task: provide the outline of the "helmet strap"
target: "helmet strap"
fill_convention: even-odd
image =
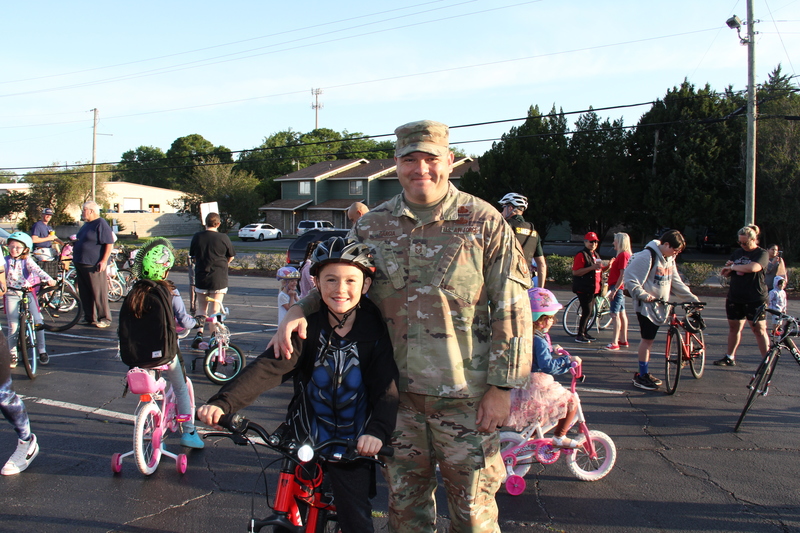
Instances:
[[[360,302],[352,308],[344,313],[341,318],[330,310],[330,308],[327,309],[329,316],[339,323],[333,326],[334,330],[344,328],[345,324],[354,311],[356,311],[360,306]]]

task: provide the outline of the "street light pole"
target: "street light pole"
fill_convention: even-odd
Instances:
[[[756,120],[757,114],[755,68],[755,20],[753,6],[753,0],[747,0],[747,25],[748,69],[747,137],[746,172],[745,225],[755,224],[756,169],[757,129]]]

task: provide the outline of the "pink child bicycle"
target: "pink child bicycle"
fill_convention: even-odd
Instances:
[[[122,468],[122,460],[133,454],[138,468],[144,475],[150,475],[155,472],[163,455],[176,460],[176,470],[183,475],[187,469],[187,458],[185,454],[173,454],[165,449],[163,443],[168,431],[173,432],[179,431],[181,423],[194,419],[194,406],[190,414],[178,414],[176,398],[171,386],[159,373],[168,369],[168,364],[151,369],[133,368],[126,375],[129,390],[134,394],[140,395],[140,402],[137,406],[132,450],[123,454],[117,453],[112,455],[111,466],[113,473],[119,473]],[[186,380],[192,407],[195,399],[192,382],[187,376]]]
[[[505,485],[508,492],[515,496],[523,493],[526,486],[524,478],[533,463],[554,464],[563,454],[570,470],[580,479],[586,481],[596,481],[606,476],[614,466],[616,459],[616,448],[612,439],[606,433],[588,429],[576,388],[576,381],[582,377],[581,366],[574,362],[570,371],[572,378],[571,388],[577,407],[574,424],[578,424],[578,435],[574,438],[580,443],[576,449],[564,449],[552,446],[552,439],[543,436],[555,427],[544,428],[536,421],[521,432],[505,431],[500,432],[501,446],[501,454],[506,467]]]

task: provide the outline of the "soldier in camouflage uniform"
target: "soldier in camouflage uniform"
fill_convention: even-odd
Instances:
[[[434,494],[437,485],[436,464],[440,468],[447,494],[453,532],[499,532],[495,495],[504,476],[497,429],[505,423],[509,413],[511,387],[521,387],[530,373],[532,348],[531,315],[526,289],[530,286],[530,274],[516,237],[495,208],[473,196],[459,191],[448,182],[454,156],[449,150],[447,125],[423,120],[397,128],[396,170],[404,192],[363,215],[351,232],[352,237],[372,245],[378,270],[369,295],[383,313],[389,329],[400,374],[400,404],[393,442],[395,456],[387,459],[386,477],[390,490],[390,532],[434,533],[436,518]],[[297,319],[299,311],[293,307],[274,339],[284,354],[291,351],[287,340],[292,330],[305,327]],[[316,308],[312,299],[299,302],[306,315]]]

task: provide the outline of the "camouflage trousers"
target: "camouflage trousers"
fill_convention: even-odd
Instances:
[[[395,451],[394,457],[386,459],[387,466],[384,472],[389,488],[389,531],[395,533],[435,533],[436,505],[434,497],[437,486],[436,468],[438,464],[445,486],[451,523],[450,533],[500,533],[495,495],[504,477],[504,467],[499,452],[499,437],[497,433],[483,434],[476,431],[476,418],[479,398],[459,399],[443,398],[401,392],[396,428],[392,441]]]

